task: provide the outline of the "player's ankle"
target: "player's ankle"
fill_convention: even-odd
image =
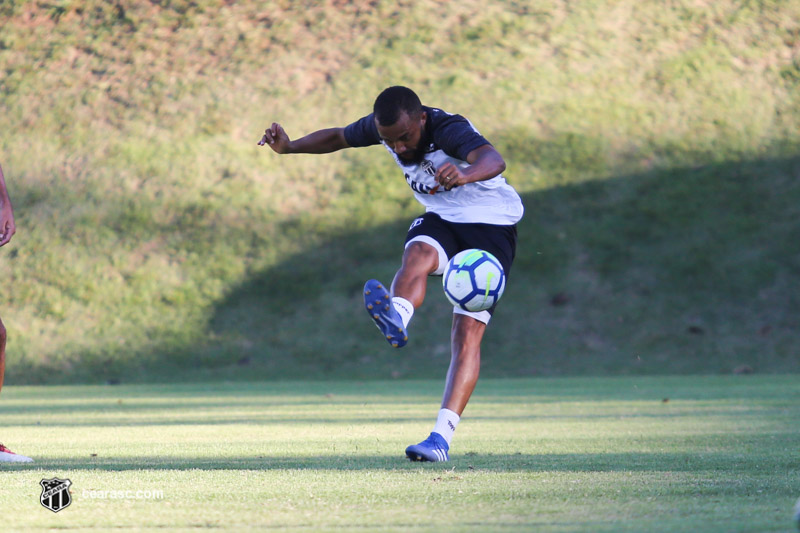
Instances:
[[[406,299],[401,297],[396,296],[392,298],[392,303],[394,308],[397,312],[401,319],[404,327],[407,327],[414,313],[414,307],[412,303]]]
[[[436,423],[434,427],[433,432],[437,433],[443,437],[449,446],[452,440],[456,428],[460,420],[460,416],[455,412],[445,408],[441,408],[439,412]]]

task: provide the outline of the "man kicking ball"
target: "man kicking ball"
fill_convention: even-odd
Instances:
[[[16,230],[12,206],[8,195],[2,168],[0,168],[0,248],[8,243]],[[5,363],[5,350],[7,333],[1,318],[0,320],[0,389],[1,391],[4,379]],[[31,458],[14,453],[10,450],[0,443],[0,462],[33,462]]]
[[[375,101],[372,113],[347,126],[319,130],[292,141],[279,123],[273,123],[257,144],[268,145],[279,154],[302,153],[328,153],[347,148],[382,144],[394,158],[416,198],[425,208],[425,213],[412,222],[406,238],[401,267],[395,275],[390,288],[376,280],[367,281],[364,290],[365,308],[391,346],[399,348],[408,342],[408,326],[416,308],[423,304],[428,275],[442,275],[450,257],[463,250],[473,248],[483,249],[497,257],[508,276],[515,254],[517,238],[516,225],[524,213],[520,197],[501,175],[506,166],[503,158],[466,118],[424,105],[410,88],[396,86],[385,89]],[[410,460],[439,462],[449,460],[449,451],[454,432],[479,377],[481,340],[494,310],[469,312],[455,307],[451,330],[451,359],[440,410],[432,432],[426,440],[405,449]]]

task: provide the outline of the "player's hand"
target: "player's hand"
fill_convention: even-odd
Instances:
[[[275,153],[284,154],[289,152],[289,147],[290,139],[281,125],[274,122],[265,132],[258,144],[260,146],[269,145]]]
[[[468,183],[467,178],[460,168],[453,164],[448,162],[438,168],[435,177],[439,184],[447,190],[449,190],[455,187]]]
[[[13,215],[10,214],[6,215],[0,212],[0,247],[8,243],[16,232],[16,228]]]

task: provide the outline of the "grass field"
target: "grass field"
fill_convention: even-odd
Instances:
[[[642,2],[638,0],[464,0],[447,4],[433,0],[314,1],[132,0],[0,0],[0,156],[15,211],[18,233],[0,252],[0,314],[9,332],[6,386],[0,399],[0,441],[37,461],[32,465],[0,465],[0,530],[30,530],[547,531],[788,531],[800,486],[800,252],[800,2],[793,0]],[[425,305],[416,311],[408,349],[393,359],[362,310],[361,287],[368,278],[389,281],[397,268],[408,223],[421,212],[400,172],[382,149],[350,150],[326,156],[279,156],[255,145],[266,126],[278,120],[293,138],[321,127],[345,125],[369,112],[376,93],[395,83],[414,87],[425,104],[466,115],[507,160],[506,178],[519,190],[526,208],[511,282],[483,343],[483,378],[456,436],[451,464],[411,465],[402,450],[428,435],[438,406],[441,383],[449,358],[450,309],[433,279]],[[73,504],[56,515],[39,505],[40,480],[56,476],[72,480]],[[102,498],[108,491],[158,492],[163,498]]]
[[[198,385],[11,387],[4,389],[0,422],[4,443],[37,459],[33,465],[2,465],[0,492],[4,530],[112,530],[451,531],[790,531],[792,507],[800,492],[800,394],[796,376],[545,378],[482,381],[457,432],[450,464],[413,464],[403,458],[403,448],[427,435],[441,394],[439,381],[297,382]],[[55,477],[71,479],[73,503],[57,515],[39,505],[40,479]],[[125,499],[101,491],[130,491]]]

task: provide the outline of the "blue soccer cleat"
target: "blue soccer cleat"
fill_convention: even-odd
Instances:
[[[364,291],[364,301],[365,307],[378,328],[390,344],[394,347],[398,348],[404,346],[408,340],[407,330],[403,325],[402,320],[392,304],[390,295],[386,288],[378,280],[370,280],[365,284]]]
[[[418,444],[407,447],[405,451],[408,458],[413,461],[445,462],[449,461],[449,446],[444,438],[438,433],[432,432],[427,439]]]

